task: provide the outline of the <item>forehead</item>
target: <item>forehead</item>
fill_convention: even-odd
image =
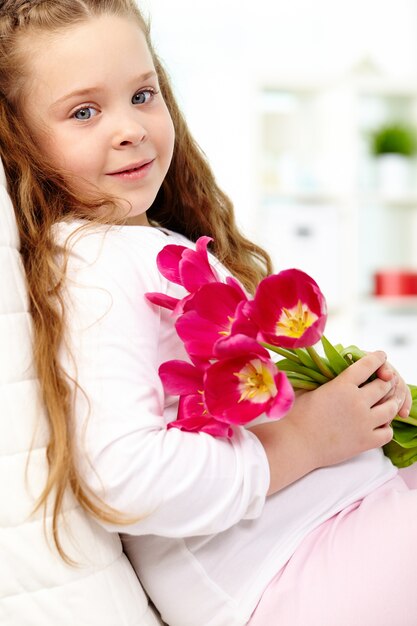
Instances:
[[[22,49],[28,76],[28,86],[35,90],[41,87],[46,88],[52,97],[60,97],[62,90],[89,87],[99,81],[109,81],[113,83],[126,78],[130,72],[137,75],[154,69],[152,57],[146,42],[145,36],[138,22],[125,17],[103,15],[78,24],[73,25],[53,33],[42,32],[30,35],[22,41]]]

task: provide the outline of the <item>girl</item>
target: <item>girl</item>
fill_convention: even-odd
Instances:
[[[417,492],[410,490],[380,448],[393,437],[390,423],[397,411],[406,416],[412,403],[403,380],[387,365],[384,352],[371,353],[331,382],[297,398],[293,409],[283,420],[236,429],[230,440],[165,428],[176,417],[177,399],[165,396],[158,375],[159,364],[172,358],[187,358],[169,315],[145,301],[145,292],[162,292],[182,298],[183,289],[162,279],[156,268],[156,255],[168,242],[189,246],[202,234],[214,237],[213,262],[222,277],[232,273],[251,291],[270,270],[268,255],[238,234],[229,199],[219,190],[178,109],[164,71],[151,46],[148,29],[133,0],[5,0],[0,11],[0,146],[19,229],[35,327],[35,356],[50,427],[49,476],[39,504],[53,500],[57,547],[65,557],[57,526],[64,493],[71,489],[80,503],[107,531],[123,533],[126,551],[141,581],[170,626],[296,625],[325,626],[414,624],[417,607],[412,576],[417,544],[410,518],[417,513]],[[379,375],[371,384],[362,385],[374,371]]]

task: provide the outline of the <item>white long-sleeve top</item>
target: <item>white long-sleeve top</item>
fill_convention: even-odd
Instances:
[[[183,346],[176,333],[172,313],[146,301],[145,292],[161,292],[180,298],[186,294],[182,287],[168,282],[157,271],[156,256],[165,244],[194,245],[178,234],[144,226],[93,226],[71,236],[66,297],[68,336],[60,358],[67,372],[76,379],[74,435],[76,439],[79,466],[89,487],[109,504],[136,521],[128,525],[107,525],[108,530],[124,533],[124,547],[146,589],[170,626],[241,626],[247,622],[266,585],[313,528],[393,476],[396,470],[380,450],[369,451],[334,467],[316,470],[266,500],[269,479],[268,462],[262,445],[250,431],[237,427],[231,440],[166,428],[166,424],[177,416],[177,398],[165,395],[158,373],[160,364],[170,359],[188,359]],[[83,223],[60,224],[57,237],[62,242]],[[210,259],[221,277],[228,273],[214,258]]]

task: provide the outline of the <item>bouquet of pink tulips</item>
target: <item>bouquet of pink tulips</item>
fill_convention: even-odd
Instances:
[[[292,406],[295,389],[312,390],[333,378],[365,354],[356,347],[331,344],[323,334],[327,318],[326,301],[316,282],[301,270],[291,269],[269,276],[260,282],[254,297],[250,299],[236,280],[231,277],[222,282],[208,259],[207,247],[212,238],[202,237],[196,242],[196,250],[178,245],[167,245],[157,257],[158,269],[165,278],[184,287],[188,294],[181,300],[159,293],[148,293],[147,298],[153,303],[171,310],[176,317],[176,330],[183,343],[191,361],[172,360],[161,365],[159,373],[167,393],[179,396],[178,417],[167,426],[193,432],[205,432],[216,437],[232,437],[232,425],[245,425],[263,414],[275,419],[283,417]],[[383,450],[398,467],[408,466],[417,460],[417,387],[409,385],[414,402],[408,418],[396,417],[393,422],[394,438]],[[314,347],[320,340],[324,354],[320,355]],[[276,361],[271,358],[271,351],[280,357]]]

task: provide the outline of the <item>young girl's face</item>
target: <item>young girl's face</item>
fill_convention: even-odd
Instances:
[[[98,190],[128,202],[121,209],[126,212],[130,204],[129,222],[147,225],[146,211],[152,204],[170,165],[174,143],[174,131],[172,121],[160,91],[154,65],[143,33],[138,24],[125,18],[112,16],[101,16],[53,35],[40,35],[36,49],[29,46],[28,57],[29,78],[28,87],[23,99],[23,115],[44,153],[57,167],[62,168],[72,188],[85,192]]]

